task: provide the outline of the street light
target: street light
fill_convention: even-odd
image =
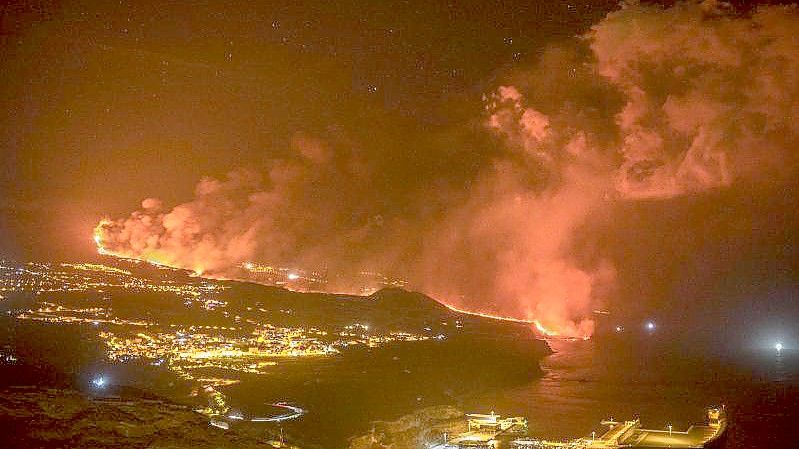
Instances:
[[[778,353],[781,352],[784,346],[783,345],[781,342],[777,342],[775,345],[775,348]]]
[[[668,427],[670,437],[672,434],[672,427],[674,427],[670,424],[666,427]]]

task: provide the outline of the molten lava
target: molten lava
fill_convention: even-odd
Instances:
[[[103,244],[102,231],[103,227],[111,223],[110,220],[102,219],[94,229],[93,232],[93,239],[97,247],[98,253],[102,255],[114,255],[105,249]]]
[[[558,331],[545,327],[538,319],[522,319],[498,315],[490,313],[465,310],[443,302],[438,301],[443,305],[451,310],[460,313],[492,319],[534,325],[533,329],[543,338],[551,338],[578,339],[587,340],[591,337],[586,335],[572,336],[563,335]]]
[[[577,336],[567,335],[563,335],[558,331],[545,327],[538,319],[522,319],[505,316],[479,311],[472,311],[459,308],[436,299],[440,303],[451,310],[460,313],[477,316],[496,320],[527,324],[532,324],[535,331],[543,338],[589,339],[591,336],[581,335]],[[102,219],[94,229],[93,234],[93,239],[97,247],[98,254],[117,257],[117,258],[139,262],[146,262],[157,266],[161,266],[178,269],[185,269],[185,267],[171,265],[162,261],[147,257],[142,258],[118,253],[107,249],[104,243],[103,234],[105,227],[113,224],[113,222],[107,219]],[[202,267],[197,267],[192,270],[191,276],[206,277],[217,279],[222,279],[207,272]],[[299,276],[292,272],[289,276],[290,279],[295,279]],[[331,293],[341,294],[345,292],[326,292]],[[246,261],[243,265],[250,264]],[[290,290],[291,288],[284,286]]]

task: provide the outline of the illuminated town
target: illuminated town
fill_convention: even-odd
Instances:
[[[140,277],[127,270],[102,264],[80,263],[61,264],[31,263],[19,266],[3,261],[0,265],[0,289],[3,293],[20,295],[33,294],[36,306],[15,311],[16,319],[54,324],[86,325],[97,329],[97,336],[104,345],[108,360],[121,363],[138,361],[166,367],[181,378],[195,383],[208,399],[208,407],[199,410],[210,416],[224,415],[230,408],[219,388],[237,383],[238,379],[214,377],[206,374],[212,369],[230,373],[265,374],[282,360],[309,357],[332,357],[349,348],[359,346],[373,348],[392,343],[403,343],[445,338],[445,334],[415,333],[403,330],[376,332],[366,324],[352,323],[337,328],[297,327],[280,326],[255,317],[268,315],[266,309],[248,306],[239,312],[228,311],[228,302],[218,296],[228,288],[222,282],[182,275],[183,283],[176,281],[174,275],[183,271],[156,265],[154,267],[171,275],[160,277]],[[117,316],[110,304],[112,296],[121,292],[172,294],[187,308],[198,307],[205,323],[210,315],[215,324],[189,323],[184,319],[179,323]],[[97,298],[75,300],[74,293],[93,293]],[[68,298],[69,305],[61,303],[60,294],[73,294]],[[291,316],[291,310],[281,310]],[[125,261],[136,265],[140,262]]]

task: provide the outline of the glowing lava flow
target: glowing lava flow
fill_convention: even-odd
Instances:
[[[93,230],[93,239],[97,247],[98,253],[102,255],[113,255],[105,249],[102,243],[101,228],[110,223],[108,220],[104,219],[103,218]]]
[[[507,321],[525,324],[535,324],[536,320],[528,320],[515,318],[496,315],[482,312],[470,311],[464,310],[448,304],[442,302],[441,304],[453,311],[460,313],[482,317],[496,320]]]
[[[546,328],[537,320],[533,320],[533,324],[534,324],[536,329],[544,335],[548,337],[555,337],[559,335],[556,331],[550,330]]]
[[[453,311],[460,313],[497,320],[526,324],[532,324],[537,332],[545,338],[562,338],[571,340],[575,340],[579,339],[586,340],[590,339],[590,336],[579,337],[569,337],[561,336],[557,331],[546,328],[538,319],[529,320],[497,315],[488,313],[471,311],[461,309],[446,303],[440,303],[443,305]]]
[[[533,325],[535,330],[544,338],[560,338],[572,340],[582,339],[587,341],[591,336],[575,337],[562,336],[559,332],[547,328],[537,319],[530,320],[516,318],[481,312],[465,310],[439,301],[443,305],[454,312],[491,319]],[[102,232],[102,228],[111,223],[108,219],[102,219],[94,229],[94,233],[93,238],[99,254],[106,255],[137,262],[143,261],[157,266],[161,266],[178,269],[183,269],[180,267],[175,267],[156,261],[148,259],[138,259],[119,254],[109,250],[103,246]],[[199,268],[194,270],[193,275],[201,277],[205,274],[203,269]],[[295,274],[289,274],[290,280],[293,275],[295,280],[298,276]],[[253,264],[245,262],[244,266],[249,265]],[[284,288],[291,288],[284,286]]]

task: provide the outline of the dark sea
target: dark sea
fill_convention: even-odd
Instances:
[[[540,360],[543,373],[504,375],[510,367],[497,365],[497,359],[488,360],[481,348],[453,347],[456,356],[472,360],[470,368],[454,373],[420,355],[410,346],[376,354],[363,353],[344,362],[320,362],[312,369],[298,364],[270,380],[261,378],[243,382],[227,391],[231,401],[251,410],[270,400],[286,400],[307,406],[309,414],[285,426],[287,431],[314,445],[327,448],[345,447],[348,436],[367,433],[372,420],[393,420],[415,409],[432,405],[453,405],[468,413],[495,413],[528,418],[532,436],[554,440],[573,439],[605,431],[599,421],[606,419],[628,420],[638,417],[645,428],[685,430],[691,425],[705,423],[707,406],[724,406],[729,416],[728,431],[721,448],[799,448],[799,351],[787,349],[778,353],[772,348],[708,351],[664,339],[639,336],[628,338],[599,338],[587,341],[549,341],[554,353]]]
[[[799,351],[783,350],[779,354],[771,348],[751,349],[723,353],[688,351],[682,346],[671,346],[665,341],[648,342],[645,338],[629,341],[619,338],[583,341],[549,341],[555,353],[541,361],[545,374],[526,385],[474,396],[465,401],[466,408],[474,412],[494,411],[501,414],[527,416],[532,435],[553,440],[589,436],[593,430],[600,434],[605,430],[599,423],[604,419],[628,420],[639,416],[645,428],[665,430],[670,423],[675,430],[683,430],[692,424],[705,422],[705,407],[723,405],[727,411],[730,423],[722,448],[799,448]]]

